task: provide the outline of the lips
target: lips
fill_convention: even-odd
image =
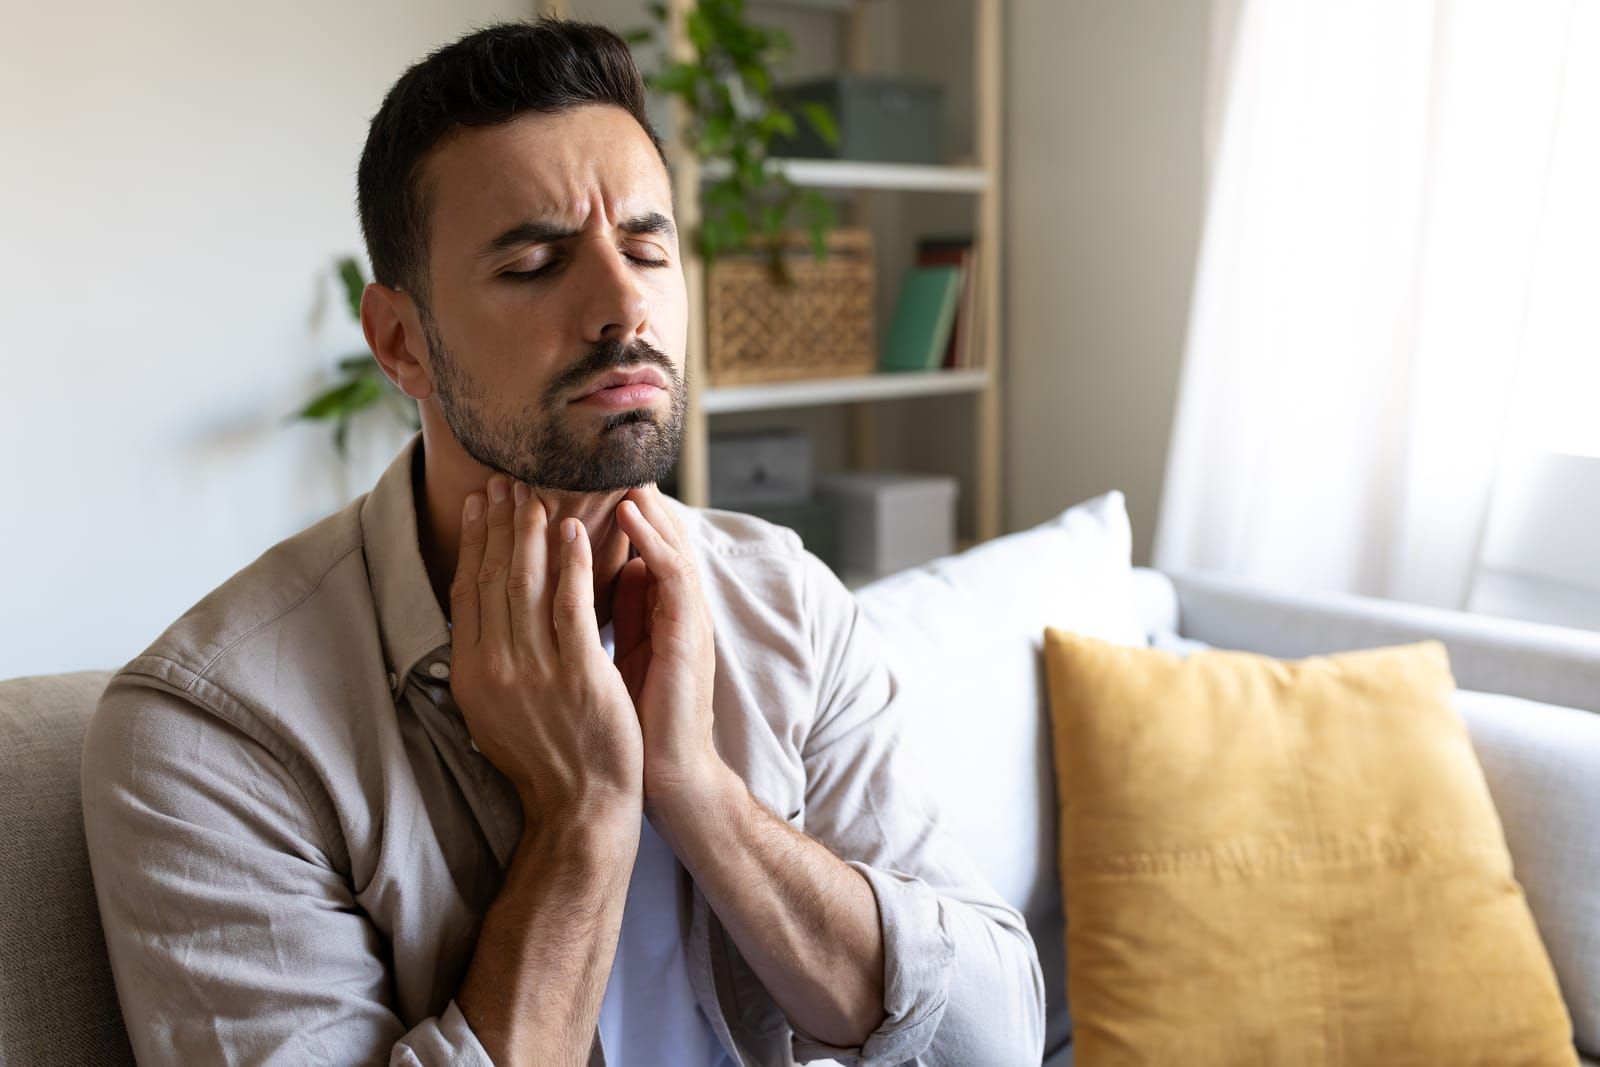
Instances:
[[[585,385],[575,399],[583,400],[608,390],[638,386],[641,394],[648,393],[650,387],[664,390],[667,386],[666,378],[658,368],[646,367],[628,371],[614,371],[604,374]]]

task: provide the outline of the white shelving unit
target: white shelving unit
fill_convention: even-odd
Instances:
[[[973,12],[975,160],[972,165],[912,165],[807,159],[780,159],[769,162],[799,186],[845,191],[961,194],[976,197],[974,237],[979,249],[974,289],[978,327],[973,338],[975,369],[868,375],[858,377],[719,387],[706,384],[704,264],[692,242],[684,241],[682,253],[691,314],[686,357],[689,380],[688,417],[679,465],[679,494],[687,504],[705,506],[709,498],[708,444],[712,417],[733,413],[837,405],[854,408],[851,459],[859,469],[874,466],[869,405],[883,400],[967,394],[976,405],[972,446],[976,479],[974,509],[977,540],[998,536],[1001,529],[1001,411],[1002,355],[999,342],[999,265],[1001,261],[1001,86],[1000,63],[1002,0],[971,0]],[[681,102],[673,101],[676,137],[667,147],[674,180],[679,233],[690,234],[700,225],[700,187],[720,174],[716,167],[704,167],[681,136],[688,124]],[[750,0],[750,5],[808,9],[846,20],[848,69],[857,73],[869,70],[868,9],[879,0]],[[692,59],[685,26],[693,0],[667,0],[673,58]],[[545,11],[564,15],[567,0],[540,0]]]
[[[924,192],[977,193],[986,191],[989,185],[988,174],[982,168],[803,159],[768,159],[768,170],[782,171],[797,185],[814,188]],[[702,168],[702,179],[716,180],[727,175],[729,166],[719,161]]]
[[[865,376],[708,388],[701,392],[701,408],[705,415],[859,402],[983,391],[989,384],[989,372],[981,370],[948,370],[920,373],[879,373]]]

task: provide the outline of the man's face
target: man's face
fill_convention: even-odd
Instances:
[[[683,376],[687,301],[666,171],[643,128],[622,108],[592,104],[557,115],[526,113],[503,125],[463,129],[429,155],[421,180],[431,186],[430,299],[420,310],[439,407],[454,436],[473,460],[534,486],[570,492],[605,492],[659,481],[670,472],[681,443],[687,398]],[[613,375],[648,378],[645,382],[594,391]]]

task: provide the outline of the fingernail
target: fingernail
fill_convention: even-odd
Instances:
[[[576,539],[578,530],[577,525],[577,520],[569,518],[562,522],[562,536],[564,541],[571,542]]]
[[[476,520],[482,517],[483,509],[483,499],[479,494],[473,493],[466,497],[465,513],[468,520]]]
[[[490,495],[493,502],[498,503],[505,501],[507,495],[505,481],[498,477],[490,478],[488,485]]]
[[[529,490],[525,484],[519,481],[514,484],[514,497],[516,502],[519,506],[526,502],[529,494]]]

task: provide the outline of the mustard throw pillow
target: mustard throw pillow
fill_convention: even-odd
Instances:
[[[1148,1064],[1360,1067],[1575,1064],[1570,1022],[1550,963],[1526,906],[1483,775],[1452,701],[1454,686],[1445,648],[1438,641],[1290,661],[1241,652],[1203,651],[1184,658],[1164,650],[1126,647],[1049,628],[1046,657],[1060,812],[1060,860],[1067,925],[1068,997],[1075,1023],[1076,1062],[1083,1067]]]

